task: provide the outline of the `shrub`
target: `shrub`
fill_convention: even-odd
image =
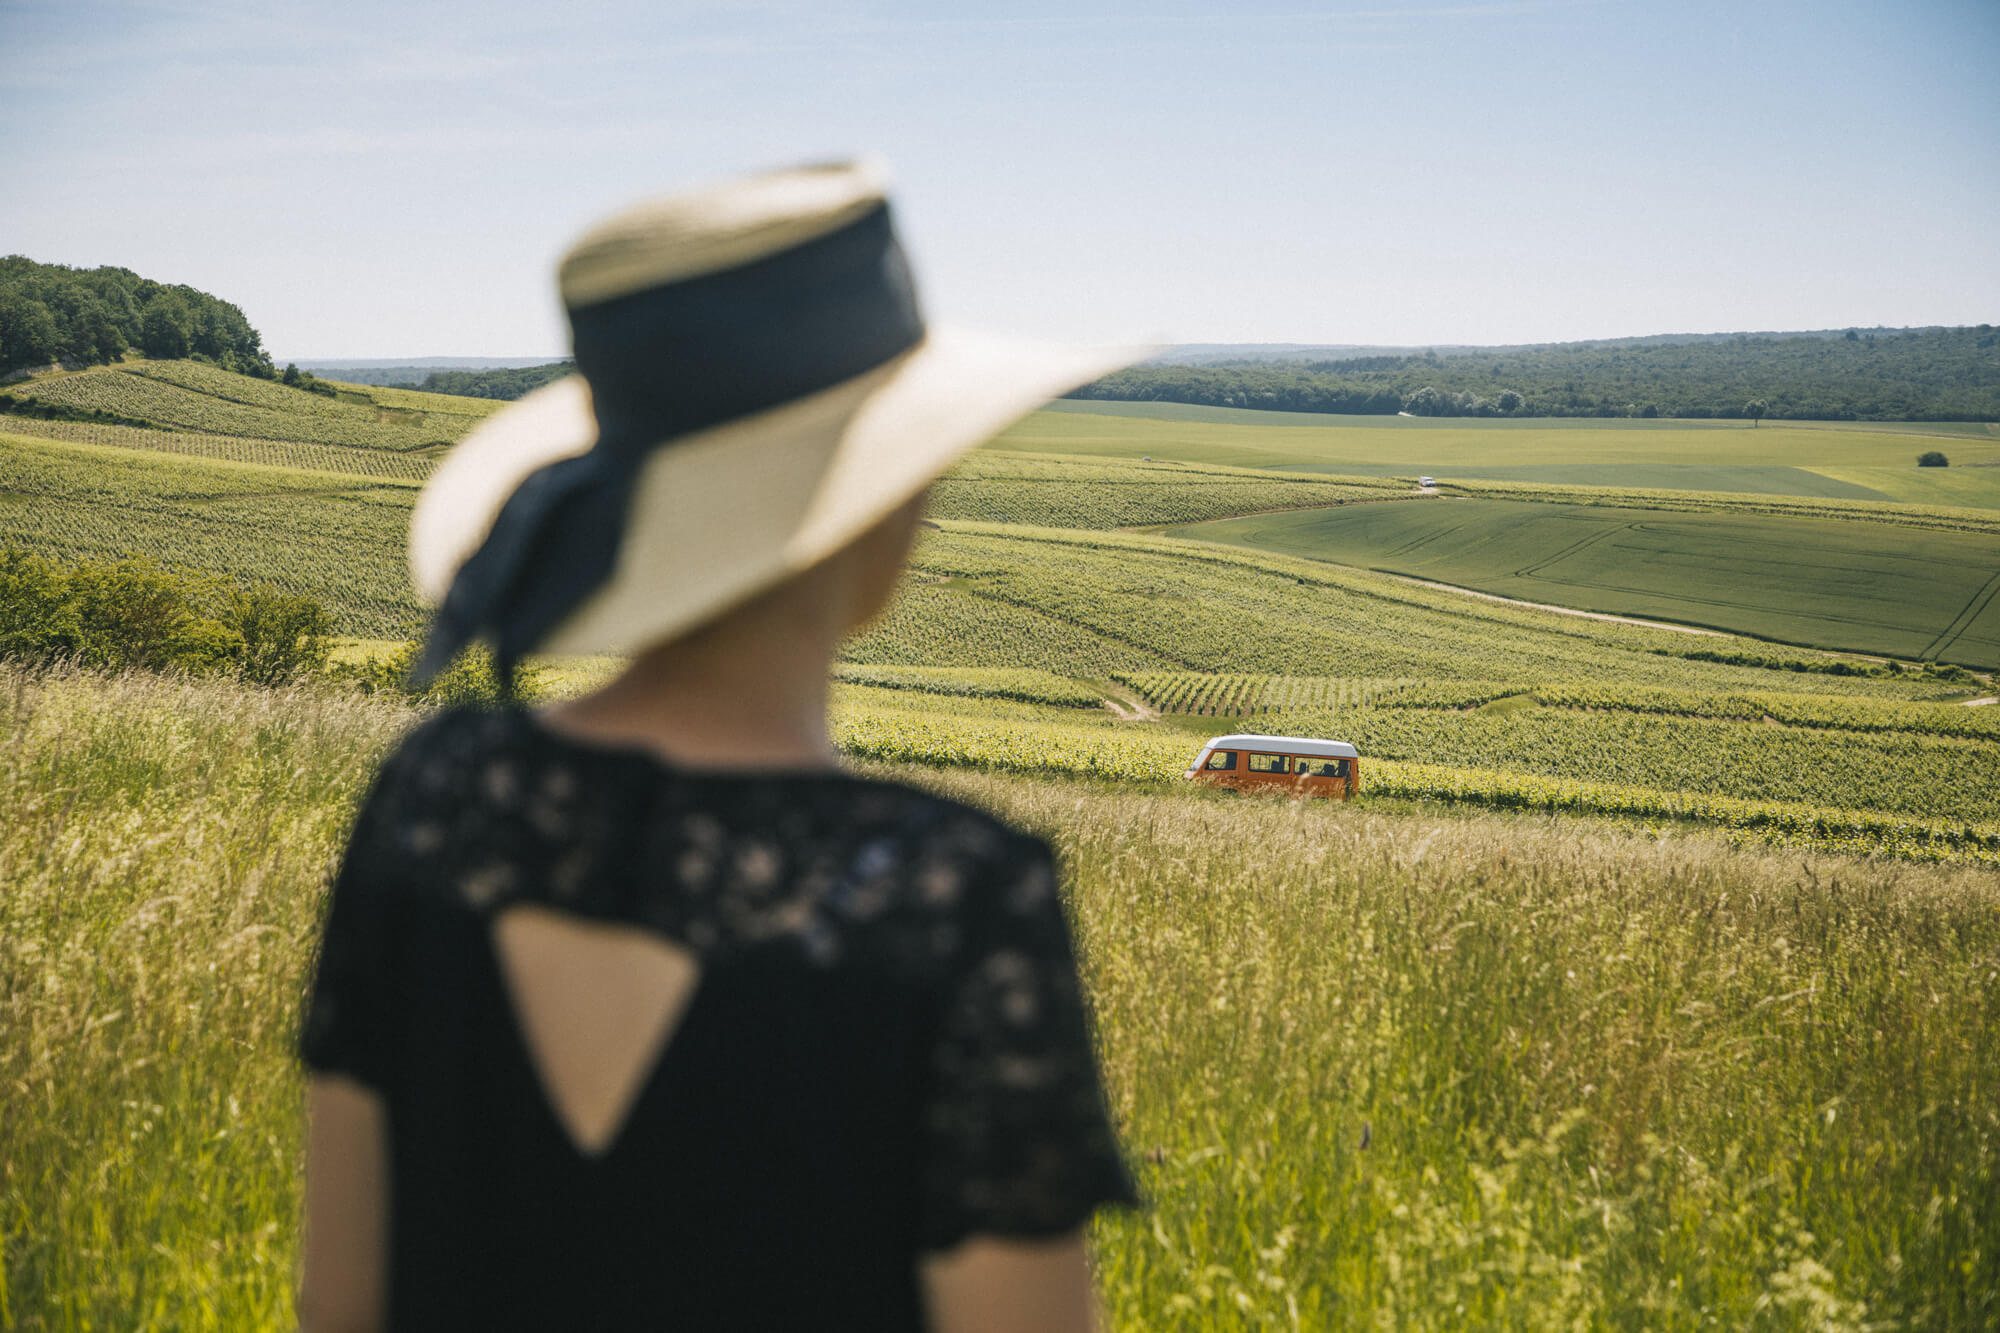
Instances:
[[[63,571],[48,560],[29,552],[11,548],[0,549],[0,656],[39,662],[72,652],[82,632]]]
[[[315,599],[262,585],[233,593],[231,610],[243,643],[240,673],[245,680],[258,684],[273,685],[304,675],[322,673],[327,667],[334,621],[331,613]]]
[[[503,688],[491,654],[484,645],[476,645],[458,657],[425,687],[415,687],[409,678],[421,652],[421,643],[412,639],[388,655],[359,662],[335,663],[327,673],[329,679],[348,683],[364,693],[395,695],[418,704],[445,707],[464,705],[490,706],[510,700],[526,704],[541,698],[546,691],[540,670],[521,666],[515,670],[511,695]]]
[[[139,669],[237,675],[257,684],[276,684],[324,669],[333,617],[318,601],[267,585],[240,587],[212,575],[167,568],[145,558],[82,562],[66,568],[32,552],[0,548],[0,656],[42,665],[62,658],[101,670]]]
[[[1947,456],[1940,451],[1932,450],[1921,454],[1918,459],[1918,467],[1945,467],[1949,466]]]

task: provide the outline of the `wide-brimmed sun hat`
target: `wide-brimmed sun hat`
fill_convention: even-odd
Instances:
[[[481,423],[441,463],[415,504],[409,558],[417,593],[438,608],[420,670],[429,675],[476,638],[489,641],[504,672],[528,652],[627,654],[681,635],[835,553],[913,497],[959,457],[1049,399],[1144,356],[1144,349],[1069,349],[925,325],[890,217],[883,171],[867,162],[807,167],[751,177],[635,206],[588,230],[561,261],[559,277],[580,373],[535,391]]]

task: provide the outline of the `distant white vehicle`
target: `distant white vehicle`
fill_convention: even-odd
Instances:
[[[1421,476],[1417,479],[1417,483],[1421,488],[1430,489],[1436,487],[1436,482],[1434,478],[1430,476]]]

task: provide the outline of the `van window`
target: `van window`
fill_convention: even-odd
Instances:
[[[1233,771],[1236,766],[1236,754],[1232,751],[1214,751],[1208,757],[1204,768],[1210,771]]]
[[[1283,773],[1287,771],[1287,759],[1283,756],[1253,753],[1248,756],[1247,767],[1250,772]]]
[[[1297,761],[1299,773],[1320,777],[1346,777],[1349,771],[1347,759],[1308,759],[1302,758]]]

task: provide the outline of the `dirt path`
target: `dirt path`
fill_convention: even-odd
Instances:
[[[1733,637],[1723,632],[1703,628],[1595,612],[1512,598],[1439,582],[1392,574],[1392,578],[1419,586],[1519,607],[1543,610],[1582,618],[1712,637]]]
[[[1105,707],[1123,722],[1151,722],[1159,719],[1160,713],[1135,692],[1121,689],[1116,697],[1107,696],[1102,701]]]
[[[1986,697],[1969,700],[1960,701],[1960,706],[1974,707],[2000,705],[2000,697]]]

